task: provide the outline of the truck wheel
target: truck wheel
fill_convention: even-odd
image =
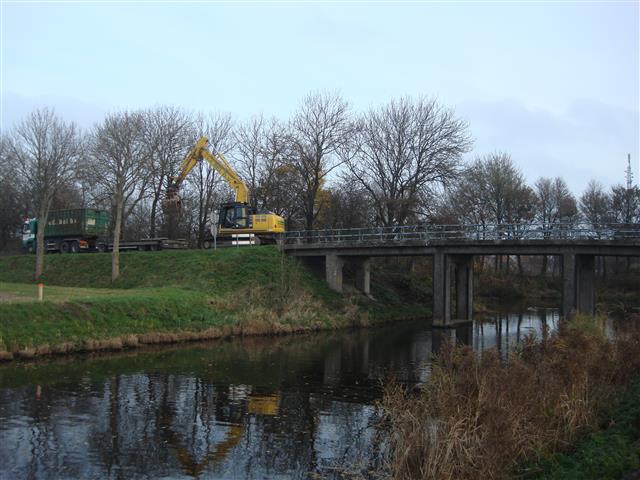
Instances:
[[[63,253],[69,253],[70,249],[70,247],[69,243],[65,242],[62,242],[60,245],[60,252]]]
[[[207,240],[205,240],[202,245],[204,249],[209,249],[213,246],[212,245],[211,241]]]
[[[138,251],[146,251],[146,249],[147,249],[145,245],[138,245],[137,248]]]
[[[99,253],[104,253],[106,252],[106,248],[105,244],[101,243],[97,245],[96,248]]]
[[[80,249],[79,243],[77,241],[73,241],[71,242],[70,243],[70,253],[75,253],[73,254],[79,253]]]
[[[35,253],[35,248],[33,244],[34,243],[30,243],[27,249],[28,253],[31,254]]]

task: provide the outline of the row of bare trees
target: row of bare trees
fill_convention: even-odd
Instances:
[[[509,154],[498,152],[479,157],[465,169],[449,186],[437,207],[437,214],[431,218],[442,223],[469,223],[481,225],[537,223],[543,226],[546,233],[558,225],[587,224],[597,228],[608,223],[632,224],[640,222],[640,188],[628,179],[627,186],[615,185],[608,191],[598,182],[592,179],[582,194],[576,198],[563,178],[540,177],[531,185],[527,184],[526,179]]]
[[[598,181],[592,180],[582,194],[576,198],[563,178],[540,177],[531,185],[527,184],[525,177],[507,153],[497,152],[477,158],[448,187],[436,206],[435,214],[429,217],[432,222],[444,224],[476,224],[481,232],[483,226],[505,225],[505,232],[534,223],[542,227],[543,235],[548,236],[574,226],[591,227],[597,230],[608,223],[628,224],[640,224],[640,188],[633,185],[630,171],[627,172],[627,186],[615,185],[608,192]],[[542,256],[541,274],[546,274],[549,258]],[[502,257],[495,256],[495,271],[502,270]],[[516,256],[518,269],[521,274],[523,270],[520,256]],[[506,261],[507,271],[509,260],[507,256]],[[605,269],[604,262],[600,269]]]
[[[370,226],[390,226],[421,222],[489,224],[538,221],[546,225],[583,220],[596,224],[614,220],[629,223],[640,221],[640,194],[637,187],[616,186],[609,192],[593,181],[579,199],[574,198],[563,179],[541,178],[531,187],[507,153],[494,153],[464,165],[463,156],[471,150],[472,142],[467,124],[448,108],[429,98],[400,98],[357,114],[345,99],[335,92],[314,92],[306,96],[290,119],[284,120],[259,115],[238,124],[229,114],[217,113],[206,115],[168,106],[111,113],[85,132],[48,109],[38,109],[0,138],[0,249],[15,235],[24,215],[35,216],[45,225],[50,209],[89,206],[110,209],[115,247],[122,238],[154,237],[168,234],[186,239],[194,246],[201,246],[217,204],[230,199],[233,193],[209,165],[201,162],[192,172],[182,190],[183,212],[177,232],[168,232],[160,206],[170,178],[176,174],[183,157],[200,136],[207,135],[212,149],[228,157],[249,187],[251,204],[259,209],[269,210],[285,217],[288,229],[343,228]],[[43,229],[39,229],[36,277],[43,272]],[[113,279],[119,276],[119,249],[113,248]]]

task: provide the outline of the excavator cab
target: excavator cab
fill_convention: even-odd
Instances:
[[[219,213],[219,223],[221,228],[230,229],[244,229],[252,227],[251,216],[253,209],[246,204],[235,202],[234,202],[221,205]]]

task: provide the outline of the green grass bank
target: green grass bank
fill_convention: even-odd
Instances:
[[[121,258],[121,278],[115,283],[110,282],[111,254],[47,255],[42,281],[45,285],[45,302],[36,301],[37,287],[33,277],[34,257],[25,255],[0,258],[0,357],[4,359],[59,353],[133,347],[143,344],[207,339],[233,335],[270,334],[359,326],[428,315],[429,302],[424,291],[415,292],[391,278],[380,276],[372,282],[373,299],[354,292],[343,295],[330,291],[324,282],[305,269],[294,259],[283,256],[274,246],[243,249],[222,249],[215,251],[175,251],[122,253]]]
[[[628,474],[640,471],[640,377],[637,377],[623,394],[618,402],[613,402],[611,406],[600,413],[599,420],[599,428],[579,441],[572,451],[556,454],[536,464],[527,466],[521,477],[525,480],[613,480],[628,478],[638,478]]]

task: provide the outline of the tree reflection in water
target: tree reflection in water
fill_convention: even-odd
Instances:
[[[129,478],[162,477],[239,478],[308,477],[314,473],[325,478],[340,478],[351,472],[365,475],[381,463],[386,443],[375,401],[381,397],[382,383],[391,376],[405,384],[418,384],[428,379],[431,355],[447,340],[472,345],[478,352],[495,346],[504,354],[531,332],[541,336],[554,328],[558,317],[556,310],[539,310],[516,314],[501,314],[463,329],[430,331],[420,322],[378,329],[265,339],[243,339],[152,351],[136,351],[110,356],[88,356],[26,364],[8,364],[0,367],[0,478]]]

